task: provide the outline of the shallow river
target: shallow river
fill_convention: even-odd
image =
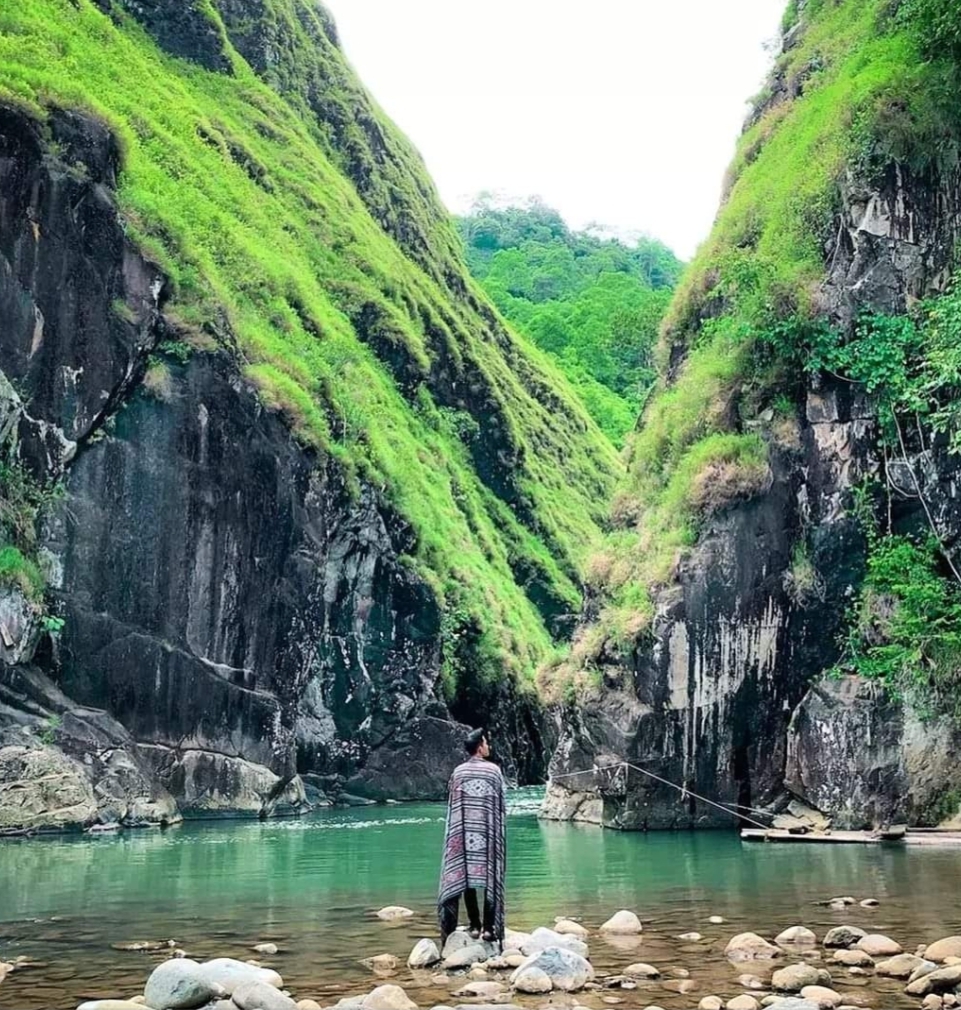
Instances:
[[[0,1010],[72,1010],[81,999],[139,993],[157,954],[117,951],[112,943],[173,938],[193,956],[253,957],[252,944],[274,940],[282,951],[264,962],[279,970],[296,998],[312,997],[327,1005],[342,995],[367,991],[375,982],[359,959],[387,951],[405,957],[418,937],[434,934],[433,904],[443,829],[443,807],[427,804],[325,811],[291,821],[206,823],[109,836],[0,842],[0,961],[25,956],[41,964],[11,974],[0,986]],[[612,972],[636,960],[650,961],[666,972],[686,967],[700,986],[692,998],[665,991],[660,983],[645,983],[635,992],[620,992],[624,1010],[653,1003],[668,1008],[693,1007],[704,994],[736,995],[736,976],[752,966],[731,967],[722,956],[730,935],[750,928],[771,936],[783,927],[803,923],[821,935],[830,926],[848,921],[895,937],[911,952],[917,944],[961,931],[961,849],[905,850],[891,846],[747,844],[728,832],[621,834],[584,826],[538,822],[533,797],[513,794],[509,821],[508,925],[525,930],[569,914],[595,927],[620,907],[636,910],[644,922],[644,936],[636,945],[614,946],[594,936],[590,954],[597,970]],[[875,1008],[918,1005],[904,1000],[899,983],[871,981],[864,990],[838,969],[834,981]],[[425,988],[410,993],[420,1006],[457,1002],[447,991],[405,970],[394,980]],[[839,894],[879,898],[880,908],[836,912],[814,903]],[[390,903],[416,909],[416,917],[393,926],[380,923],[371,912]],[[699,943],[680,942],[675,936],[693,929],[705,935]],[[580,1001],[601,1009],[604,993],[591,993]],[[725,917],[724,926],[708,925],[711,914]]]

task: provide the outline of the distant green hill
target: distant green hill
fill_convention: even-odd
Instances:
[[[620,446],[626,434],[633,428],[641,406],[656,377],[652,356],[659,325],[683,266],[668,248],[654,239],[641,239],[634,247],[587,232],[571,231],[557,212],[534,199],[521,207],[498,208],[482,198],[467,216],[457,220],[467,247],[468,266],[506,318],[558,362],[596,422],[615,445]]]

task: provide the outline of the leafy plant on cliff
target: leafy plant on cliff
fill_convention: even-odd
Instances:
[[[47,583],[36,559],[37,539],[37,525],[43,512],[62,496],[62,487],[57,484],[43,484],[37,481],[17,461],[0,461],[0,584],[14,584],[31,600],[38,603],[42,600]]]
[[[919,538],[881,533],[874,510],[863,489],[856,498],[856,509],[868,540],[867,573],[852,611],[838,669],[881,682],[892,695],[909,699],[923,714],[961,716],[961,584],[945,575],[939,541],[933,536]]]

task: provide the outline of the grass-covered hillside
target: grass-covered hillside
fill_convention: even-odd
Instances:
[[[117,200],[129,234],[171,279],[166,315],[185,338],[171,353],[186,354],[192,341],[218,339],[233,347],[265,404],[283,415],[300,442],[337,458],[349,475],[375,485],[414,526],[419,541],[409,563],[433,586],[444,607],[448,685],[464,674],[485,679],[511,674],[526,683],[552,645],[552,635],[580,607],[580,565],[592,546],[619,468],[615,452],[555,366],[539,350],[506,329],[465,269],[459,240],[416,153],[371,100],[346,63],[329,16],[311,0],[193,0],[179,4],[67,0],[21,0],[0,6],[0,99],[41,120],[52,105],[84,110],[106,122],[119,139],[124,161]],[[163,354],[147,374],[155,395],[164,395]],[[7,553],[0,573],[17,570]]]
[[[902,316],[873,313],[867,292],[850,297],[862,307],[851,316],[825,282],[837,254],[838,222],[846,186],[867,191],[910,176],[915,187],[952,186],[961,160],[961,8],[952,0],[791,0],[784,17],[784,48],[738,144],[714,229],[685,273],[668,312],[660,337],[658,386],[628,444],[628,475],[614,500],[615,531],[590,566],[604,605],[600,622],[585,630],[566,673],[590,670],[601,649],[628,650],[651,624],[654,593],[673,579],[679,557],[694,543],[706,515],[769,486],[771,448],[797,449],[797,423],[806,375],[830,374],[864,389],[876,401],[884,429],[879,454],[889,459],[905,456],[904,431],[957,436],[961,356],[961,310],[953,280],[931,277],[926,297]],[[958,581],[948,565],[936,523],[922,539],[897,536],[882,519],[865,518],[871,555],[862,599],[853,606],[845,666],[903,688],[905,681],[956,677],[961,639]],[[870,603],[882,595],[889,603],[886,620],[873,620]],[[804,543],[798,545],[799,578],[805,566]]]
[[[671,251],[656,239],[642,238],[633,245],[589,232],[573,232],[557,212],[534,198],[525,205],[500,207],[481,197],[467,216],[458,219],[471,271],[507,319],[556,360],[603,431],[619,448],[634,424],[656,377],[652,359],[658,328],[683,267]]]

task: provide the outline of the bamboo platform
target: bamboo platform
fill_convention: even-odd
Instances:
[[[918,846],[961,846],[961,830],[945,829],[909,829],[897,828],[881,832],[832,830],[828,832],[815,832],[797,833],[781,829],[743,828],[740,834],[742,841],[761,842],[824,844],[892,844]]]

